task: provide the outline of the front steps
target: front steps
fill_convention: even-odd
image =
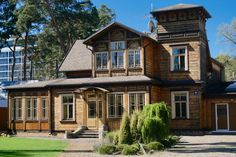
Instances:
[[[98,138],[99,137],[98,134],[98,130],[86,130],[82,131],[79,135],[78,133],[77,138]]]

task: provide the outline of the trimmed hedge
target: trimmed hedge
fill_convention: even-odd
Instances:
[[[150,142],[152,143],[148,143],[146,146],[146,147],[149,151],[152,150],[164,150],[164,146],[159,142]]]
[[[106,136],[109,140],[109,141],[115,145],[117,145],[119,141],[119,131],[111,131],[113,132],[108,132],[106,135]]]

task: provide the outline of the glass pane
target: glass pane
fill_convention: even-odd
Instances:
[[[117,54],[118,56],[117,52],[112,52],[112,67],[115,68],[117,67],[117,59],[118,58]]]
[[[102,118],[102,101],[97,102],[99,103],[99,118]]]
[[[94,101],[89,101],[88,104],[88,118],[95,118],[96,116],[96,102]]]
[[[175,101],[180,101],[180,96],[176,95],[175,96]]]
[[[140,51],[135,51],[135,64],[136,68],[138,66],[140,66]]]
[[[107,68],[107,53],[102,53],[102,68]]]
[[[181,105],[182,109],[182,118],[186,118],[187,116],[186,107],[186,103],[182,103],[182,107]]]
[[[179,58],[180,57],[176,56],[174,58],[174,70],[179,70]]]
[[[69,119],[72,119],[73,117],[73,104],[70,104],[69,107]]]
[[[132,50],[130,53],[129,51],[129,59],[128,57],[129,61],[129,67],[134,67],[134,54]]]
[[[118,53],[118,67],[121,68],[122,68],[124,63],[123,62],[123,57],[124,53],[121,51],[119,52]]]
[[[180,48],[179,50],[179,54],[185,54],[185,48]]]
[[[97,68],[101,68],[101,62],[102,58],[101,60],[101,55],[102,54],[98,53],[96,55],[96,66]]]
[[[64,120],[68,119],[68,115],[67,112],[68,114],[67,109],[67,105],[63,105],[64,117],[63,119],[66,119]]]
[[[109,117],[114,117],[115,113],[114,115],[114,106],[109,106]]]
[[[185,70],[185,56],[180,56],[180,70]]]
[[[186,98],[185,93],[182,97],[181,95],[181,101],[186,101]]]
[[[180,112],[180,103],[176,103],[175,106],[176,111],[176,115],[177,119],[179,117],[181,117]]]

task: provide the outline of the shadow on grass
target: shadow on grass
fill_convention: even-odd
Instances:
[[[43,157],[43,153],[44,154],[56,153],[60,153],[64,151],[62,150],[0,150],[0,157],[28,157],[35,156],[37,154],[38,156],[42,156]],[[40,155],[41,153],[42,155]]]

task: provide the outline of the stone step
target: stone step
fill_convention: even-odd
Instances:
[[[76,137],[81,138],[98,138],[98,134],[92,134],[94,135],[90,134],[81,134]]]

